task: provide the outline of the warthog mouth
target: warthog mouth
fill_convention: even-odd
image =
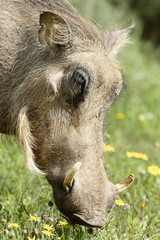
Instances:
[[[78,224],[89,227],[95,227],[100,228],[105,226],[106,222],[106,220],[105,219],[101,219],[97,217],[98,218],[88,219],[83,215],[82,214],[77,212],[78,213],[73,213],[73,214],[68,216],[70,220],[73,224]]]

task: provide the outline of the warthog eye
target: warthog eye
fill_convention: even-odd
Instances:
[[[83,68],[76,68],[74,72],[73,73],[73,77],[72,75],[73,81],[73,89],[74,93],[78,95],[78,94],[82,94],[83,96],[85,88],[88,84],[89,78],[89,74],[87,70]]]
[[[84,76],[82,71],[79,69],[75,70],[75,72],[73,74],[73,78],[75,82],[76,83],[82,86],[85,84],[85,76]]]
[[[76,67],[72,74],[67,76],[63,78],[62,83],[63,94],[63,98],[65,98],[66,102],[67,102],[73,106],[78,107],[78,105],[84,101],[84,98],[86,94],[88,91],[88,87],[92,79],[92,74],[89,73],[85,68],[81,67]]]

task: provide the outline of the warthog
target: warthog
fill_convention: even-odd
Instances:
[[[114,184],[109,181],[106,175],[103,164],[103,139],[102,132],[104,117],[107,110],[120,93],[123,83],[116,57],[119,50],[127,41],[127,36],[133,26],[123,30],[108,32],[101,31],[93,24],[82,18],[76,10],[65,0],[0,0],[0,7],[0,129],[1,133],[16,135],[24,151],[27,166],[32,173],[46,176],[53,189],[55,202],[60,211],[74,223],[95,227],[102,227],[106,224],[105,215],[106,209],[113,204],[117,194],[128,187],[134,179],[133,174],[119,184]]]

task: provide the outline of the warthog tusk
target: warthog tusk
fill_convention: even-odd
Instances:
[[[122,182],[115,185],[118,192],[119,193],[120,193],[125,190],[131,185],[134,180],[134,178],[135,178],[133,174],[130,175],[123,181]]]
[[[68,171],[65,177],[63,184],[63,186],[67,193],[69,192],[69,188],[71,188],[73,183],[73,179],[76,173],[80,168],[82,164],[81,162],[76,162],[78,163],[75,163],[73,167]]]

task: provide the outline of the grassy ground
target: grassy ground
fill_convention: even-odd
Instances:
[[[135,44],[124,51],[120,58],[123,59],[123,71],[124,79],[128,86],[122,93],[120,97],[115,103],[107,115],[107,126],[104,126],[104,140],[115,148],[115,152],[104,152],[105,164],[108,164],[107,174],[110,180],[115,183],[119,182],[131,173],[135,175],[135,180],[130,189],[118,196],[126,203],[130,205],[130,210],[116,205],[106,213],[107,225],[102,229],[90,229],[83,227],[75,226],[74,229],[70,226],[56,226],[59,221],[66,221],[56,209],[55,205],[49,207],[48,202],[53,200],[52,191],[46,180],[32,175],[25,169],[23,161],[24,157],[14,138],[9,141],[2,138],[0,145],[0,240],[15,239],[19,240],[24,239],[82,239],[86,240],[90,239],[97,240],[101,239],[110,240],[114,239],[123,240],[160,239],[160,175],[153,175],[148,172],[148,166],[155,165],[160,167],[160,159],[159,155],[160,147],[160,130],[159,125],[160,113],[159,109],[160,105],[159,96],[159,81],[160,71],[159,64],[150,46],[140,42],[135,39]],[[148,161],[142,159],[130,158],[126,155],[126,151],[133,151],[147,154]],[[56,236],[47,236],[44,231],[44,224],[53,225],[51,232]],[[29,221],[28,214],[39,217],[41,221]],[[117,119],[117,113],[124,113],[124,119]],[[11,228],[8,223],[16,223],[20,226]]]

